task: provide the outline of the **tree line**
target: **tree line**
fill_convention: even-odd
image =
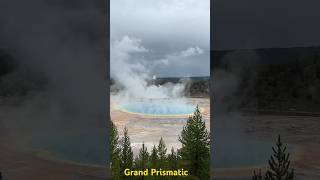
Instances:
[[[320,56],[314,56],[316,57],[299,60],[293,60],[289,63],[285,63],[262,65],[257,68],[256,67],[244,73],[237,96],[243,97],[241,105],[245,107],[256,106],[263,109],[267,108],[272,109],[282,109],[286,110],[291,107],[295,109],[306,110],[310,110],[310,106],[316,109],[318,109],[320,102],[320,84],[319,86],[320,78]],[[301,104],[298,107],[297,104]]]
[[[160,138],[159,143],[156,145],[149,151],[143,142],[138,154],[134,156],[127,127],[124,127],[123,135],[120,139],[116,126],[111,122],[110,135],[110,154],[112,179],[116,180],[127,179],[182,179],[205,180],[210,178],[210,135],[206,128],[203,118],[198,106],[197,106],[193,115],[189,117],[179,137],[179,142],[181,143],[182,147],[176,150],[172,147],[169,151],[162,137]],[[188,170],[190,176],[184,177],[161,177],[151,176],[129,177],[124,175],[124,169],[132,169],[141,170],[154,168],[155,169],[170,170],[183,169]]]

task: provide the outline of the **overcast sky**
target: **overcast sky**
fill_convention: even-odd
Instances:
[[[123,37],[128,36],[129,38],[140,39],[140,45],[148,50],[138,57],[140,58],[132,58],[132,61],[138,61],[148,67],[151,73],[160,76],[206,76],[210,74],[210,57],[209,53],[210,47],[210,0],[111,0],[110,9],[110,18],[111,42],[116,41],[120,41]]]
[[[285,47],[308,46],[320,45],[320,0],[213,0],[212,18],[213,32],[212,30],[214,41],[212,47],[216,49],[259,48]]]

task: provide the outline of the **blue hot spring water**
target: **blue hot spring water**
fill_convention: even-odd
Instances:
[[[138,113],[148,115],[180,115],[191,114],[195,111],[195,106],[184,103],[182,103],[171,101],[164,101],[158,100],[160,101],[146,101],[136,102],[124,103],[120,104],[120,108],[133,113]]]

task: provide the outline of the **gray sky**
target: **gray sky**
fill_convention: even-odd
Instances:
[[[218,49],[255,48],[287,47],[320,45],[320,1],[318,0],[240,0],[213,0],[212,19],[213,31],[212,31],[214,40],[213,44],[213,48]]]
[[[111,18],[110,16],[111,43],[115,41],[120,40],[125,36],[136,39],[140,39],[140,45],[144,47],[148,51],[139,54],[139,58],[132,58],[132,61],[138,61],[147,67],[150,73],[160,76],[202,76],[210,74],[210,57],[209,53],[210,45],[210,0],[111,0],[110,9]]]

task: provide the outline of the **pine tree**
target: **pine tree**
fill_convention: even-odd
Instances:
[[[273,147],[272,148],[274,154],[271,156],[269,162],[268,160],[269,168],[270,168],[266,173],[266,175],[265,180],[293,180],[294,178],[294,173],[293,169],[289,170],[290,166],[290,162],[291,163],[289,159],[290,157],[290,153],[286,153],[287,148],[284,146],[283,145],[282,141],[281,143],[280,134],[276,143],[277,148]]]
[[[122,175],[124,176],[123,171],[128,168],[132,168],[133,166],[133,151],[132,151],[130,139],[128,134],[128,130],[125,126],[124,131],[124,135],[121,142],[121,156],[120,154],[121,160],[121,165],[120,163],[121,171]]]
[[[190,175],[196,178],[203,180],[209,179],[210,149],[210,137],[205,125],[205,124],[198,106],[197,106],[195,110],[194,115],[188,118],[187,123],[183,128],[179,140],[182,144],[182,148],[180,150],[183,166],[189,171]]]
[[[157,168],[158,166],[158,160],[159,160],[158,156],[158,152],[156,146],[154,145],[151,152],[150,159],[150,164],[151,168]]]
[[[119,146],[119,137],[117,129],[115,125],[114,125],[112,121],[110,124],[110,134],[109,138],[110,146],[109,145],[110,151],[109,151],[111,163],[110,165],[112,178],[115,180],[119,180],[121,176],[120,161],[120,152],[121,150]]]
[[[144,170],[144,169],[148,168],[149,162],[149,154],[147,150],[147,148],[143,142],[141,149],[140,147],[139,153],[135,160],[135,167],[140,170]]]
[[[173,147],[172,146],[171,152],[172,153],[168,155],[168,161],[169,169],[177,169],[178,167],[178,156]]]
[[[168,154],[167,158],[168,164],[168,169],[172,170],[179,169],[179,160],[177,152],[175,151],[173,147],[171,148],[171,152],[172,153]],[[169,177],[166,179],[183,179],[181,178],[185,179],[186,178],[180,177]]]
[[[167,149],[164,141],[162,137],[161,138],[158,145],[157,150],[159,159],[158,162],[159,168],[163,168],[162,169],[166,168],[167,164],[167,156],[166,158]]]

